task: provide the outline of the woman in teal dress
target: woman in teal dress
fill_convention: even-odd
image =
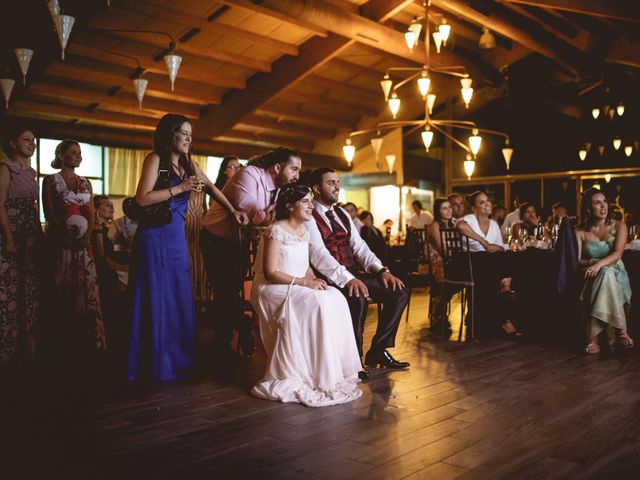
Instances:
[[[598,336],[606,327],[613,327],[616,331],[619,344],[627,348],[633,347],[634,342],[627,333],[626,308],[631,302],[631,289],[628,275],[622,261],[622,257],[627,239],[627,227],[624,222],[611,219],[607,197],[599,190],[592,188],[584,192],[582,203],[583,212],[582,216],[583,222],[576,230],[579,263],[585,267],[585,283],[580,298],[587,308],[589,317],[588,322],[590,343],[586,346],[586,353],[595,354],[600,352]]]

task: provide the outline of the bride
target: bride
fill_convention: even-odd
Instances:
[[[266,229],[258,251],[251,301],[259,315],[262,342],[268,355],[267,368],[264,377],[253,387],[252,394],[260,398],[298,403],[314,407],[329,406],[353,401],[361,396],[362,392],[358,387],[358,371],[362,369],[355,341],[348,305],[341,293],[313,274],[309,264],[309,233],[303,223],[311,219],[313,207],[311,191],[306,186],[291,184],[281,189],[276,206],[276,222]]]

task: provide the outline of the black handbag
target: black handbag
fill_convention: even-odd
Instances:
[[[146,206],[141,206],[136,202],[135,197],[129,197],[123,201],[123,210],[126,216],[133,220],[138,222],[140,226],[149,227],[159,227],[171,223],[172,219],[172,211],[168,200]],[[169,187],[169,170],[159,165],[158,178],[153,190],[157,190],[164,189]]]

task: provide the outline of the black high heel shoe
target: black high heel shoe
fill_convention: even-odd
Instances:
[[[511,320],[508,320],[502,324],[501,327],[506,338],[512,340],[518,340],[523,338],[524,334],[520,331],[516,327]]]

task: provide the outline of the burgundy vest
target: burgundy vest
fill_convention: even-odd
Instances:
[[[350,223],[345,213],[339,208],[332,209],[346,230],[346,231],[341,228],[336,232],[333,232],[331,228],[322,217],[322,214],[315,208],[312,213],[317,225],[324,243],[331,255],[342,265],[347,268],[351,267],[355,264],[349,241],[351,232],[350,229]]]

